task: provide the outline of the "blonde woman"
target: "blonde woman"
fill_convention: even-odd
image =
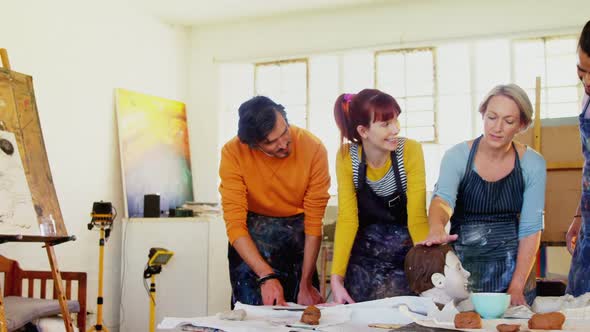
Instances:
[[[425,245],[450,242],[466,270],[471,271],[470,286],[474,292],[506,292],[510,294],[512,305],[531,303],[535,295],[535,277],[532,270],[543,227],[543,214],[546,177],[546,163],[542,156],[527,146],[514,141],[514,136],[528,127],[532,120],[532,105],[525,91],[515,84],[497,86],[491,90],[478,108],[483,118],[484,134],[474,140],[460,143],[448,150],[442,160],[440,174],[429,210],[430,231]],[[451,223],[451,236],[445,232],[444,228],[449,219]]]

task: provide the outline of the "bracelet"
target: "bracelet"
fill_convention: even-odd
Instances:
[[[280,275],[276,273],[271,273],[269,274],[264,276],[257,279],[257,283],[259,287],[263,285],[264,283],[265,282],[271,279],[279,279],[280,277]]]
[[[580,218],[583,216],[579,215],[574,215],[573,218]]]

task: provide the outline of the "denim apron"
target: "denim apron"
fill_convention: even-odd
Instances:
[[[456,206],[451,221],[451,234],[458,234],[458,240],[452,244],[455,251],[465,269],[471,273],[470,284],[472,292],[506,292],[511,281],[516,266],[519,241],[518,236],[519,218],[523,203],[523,195],[525,187],[519,157],[513,142],[512,147],[515,154],[515,162],[513,170],[506,177],[494,182],[488,182],[481,178],[473,168],[474,160],[482,135],[473,142],[465,171],[465,175],[459,187]],[[535,278],[532,270],[525,286],[524,294],[530,305],[535,298]]]
[[[247,217],[247,225],[249,233],[260,254],[273,269],[275,273],[279,274],[285,301],[296,303],[299,290],[299,284],[301,277],[304,252],[305,237],[304,230],[304,213],[289,217],[270,217],[248,212]],[[230,278],[232,289],[232,309],[236,301],[246,304],[263,305],[260,289],[257,284],[258,277],[244,261],[234,247],[229,244],[228,255]],[[319,289],[319,281],[316,270],[313,276],[313,286]]]
[[[404,258],[413,245],[407,226],[407,198],[402,186],[396,153],[392,151],[390,156],[397,190],[393,193],[384,197],[376,194],[366,182],[366,156],[362,149],[362,159],[359,165],[358,174],[358,186],[356,190],[359,219],[359,226],[352,249],[345,277],[345,287],[352,299],[358,302],[373,300],[396,296],[412,295],[404,271]]]
[[[583,108],[579,118],[582,150],[585,160],[582,177],[582,190],[580,203],[582,219],[582,224],[576,244],[571,263],[566,293],[576,296],[582,295],[590,291],[590,241],[589,237],[590,233],[590,119],[585,118],[585,113],[589,106],[590,102],[590,97]]]

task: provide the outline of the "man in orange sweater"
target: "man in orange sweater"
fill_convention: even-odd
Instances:
[[[225,223],[230,244],[228,256],[232,289],[232,305],[237,301],[247,304],[262,305],[283,305],[288,301],[307,305],[322,302],[317,287],[317,276],[315,265],[321,241],[322,220],[329,196],[328,191],[330,184],[326,149],[318,138],[306,130],[289,125],[284,107],[263,96],[257,96],[243,103],[239,109],[238,135],[225,144],[222,150],[219,173],[221,178],[220,190]]]

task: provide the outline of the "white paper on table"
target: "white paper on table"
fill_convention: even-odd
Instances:
[[[414,321],[428,324],[427,313],[432,312],[439,309],[431,298],[412,296],[402,296],[351,304],[330,306],[326,307],[318,306],[322,315],[319,325],[312,327],[319,328],[342,324],[349,322],[362,325],[375,323],[394,324],[407,324]],[[257,306],[247,305],[237,302],[234,309],[243,309],[247,312],[245,321],[222,321],[215,317],[208,317],[185,319],[187,318],[166,318],[158,327],[163,329],[176,327],[181,323],[189,323],[195,326],[201,326],[222,329],[228,332],[239,331],[280,331],[285,330],[285,324],[299,326],[302,311],[273,310],[273,306]],[[455,306],[450,306],[442,310],[442,314],[449,314]],[[305,307],[293,304],[289,308],[303,308]],[[286,307],[274,307],[278,309],[283,309]],[[436,324],[431,319],[430,324]],[[404,306],[404,311],[400,310]],[[307,327],[311,325],[301,325]]]
[[[438,307],[428,312],[427,319],[432,320],[439,323],[448,324],[452,324],[454,327],[454,318],[459,312],[455,306],[453,302],[449,302],[444,306],[442,310],[438,310]]]
[[[157,326],[158,329],[172,329],[177,327],[178,326],[188,324],[192,324],[193,320],[198,320],[198,318],[189,318],[169,317],[165,317]]]
[[[241,309],[245,310],[247,314],[247,318],[257,320],[264,320],[275,326],[283,326],[290,325],[293,327],[299,326],[308,327],[312,327],[320,329],[325,327],[342,324],[351,320],[351,310],[344,306],[323,307],[319,306],[321,313],[320,324],[313,326],[299,322],[303,312],[301,311],[275,310],[278,309],[282,309],[285,307],[259,306],[247,305],[237,302],[234,309]],[[289,307],[297,308],[306,307],[295,305]]]
[[[566,317],[566,319],[579,319],[577,320],[584,319],[590,319],[590,306],[585,306],[587,307],[575,308],[569,308],[561,311]]]
[[[242,321],[234,321],[222,320],[213,315],[209,317],[187,318],[165,317],[159,325],[158,323],[158,329],[173,329],[179,326],[186,325],[191,325],[197,327],[205,327],[219,329],[228,332],[239,332],[262,331],[270,331],[277,330],[277,327],[266,321],[256,319],[252,320],[246,319]]]
[[[364,324],[407,324],[416,321],[426,319],[427,313],[433,310],[439,310],[431,298],[412,296],[401,296],[344,305],[339,305],[349,308],[352,312],[351,321],[355,323]],[[399,311],[402,306],[408,307],[406,312]]]
[[[507,309],[503,314],[503,318],[529,319],[533,316],[533,312],[528,306],[524,305],[520,305],[516,306],[512,306]]]

